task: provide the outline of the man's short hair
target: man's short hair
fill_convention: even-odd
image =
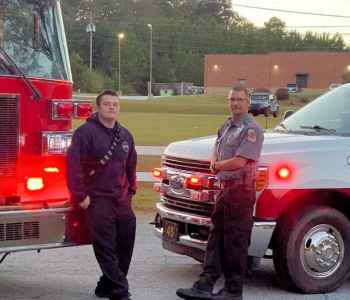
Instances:
[[[232,91],[240,92],[238,91],[244,91],[246,95],[246,98],[249,98],[249,93],[248,91],[243,85],[239,84],[237,85],[235,85],[232,89]]]
[[[106,90],[99,94],[96,99],[96,105],[99,106],[100,106],[100,103],[102,96],[106,95],[115,96],[119,99],[117,92],[114,90],[108,89],[110,90]]]

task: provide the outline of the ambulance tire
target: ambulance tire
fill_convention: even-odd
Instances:
[[[284,285],[290,289],[305,293],[313,294],[320,293],[328,293],[334,291],[346,282],[350,274],[350,223],[347,217],[337,210],[326,206],[308,206],[310,207],[296,209],[287,213],[278,223],[273,238],[273,260],[276,272]]]

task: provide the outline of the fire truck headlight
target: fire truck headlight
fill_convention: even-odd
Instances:
[[[43,189],[44,185],[43,180],[43,178],[39,177],[31,177],[26,179],[26,188],[30,191],[35,191]]]
[[[41,144],[39,147],[41,150],[41,154],[44,155],[54,155],[65,154],[71,142],[73,134],[73,132],[42,132],[42,135]]]

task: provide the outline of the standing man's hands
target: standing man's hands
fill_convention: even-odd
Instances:
[[[215,168],[215,163],[216,165],[217,161],[212,161],[210,167],[211,172],[214,174],[215,174],[219,171]]]
[[[79,203],[79,206],[84,209],[87,209],[90,204],[90,198],[88,195],[83,202]]]

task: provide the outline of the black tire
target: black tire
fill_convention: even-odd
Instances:
[[[287,287],[311,294],[320,293],[328,293],[333,291],[340,287],[348,278],[350,273],[350,222],[344,215],[337,210],[324,206],[313,206],[306,209],[301,209],[290,214],[280,221],[277,227],[274,235],[273,250],[273,260],[276,271],[282,281]]]
[[[253,111],[253,116],[258,116],[259,113],[257,111]]]
[[[267,117],[271,116],[270,115],[270,108],[268,107],[266,108],[265,108],[264,112],[264,116]]]
[[[275,112],[273,112],[273,115],[276,119],[279,115],[279,107],[277,107]]]

